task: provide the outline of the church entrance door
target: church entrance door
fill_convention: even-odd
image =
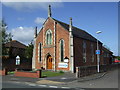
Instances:
[[[48,55],[47,58],[47,69],[52,69],[52,59],[51,55]]]

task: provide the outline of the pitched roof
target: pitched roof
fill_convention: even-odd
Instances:
[[[102,46],[102,49],[107,52],[110,53],[114,53],[105,47],[103,46]]]
[[[27,46],[23,44],[16,40],[12,40],[12,41],[5,44],[5,47],[12,47],[21,48],[25,49],[26,47]]]
[[[73,36],[85,39],[96,42],[97,40],[97,39],[85,31],[76,27],[73,26],[72,28],[73,32]],[[63,27],[67,30],[69,31],[69,24],[67,24],[63,22],[57,20],[53,18],[51,18],[57,22]],[[101,43],[100,40],[99,42]]]

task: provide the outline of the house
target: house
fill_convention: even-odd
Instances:
[[[5,44],[6,52],[6,53],[9,57],[10,58],[14,58],[18,55],[22,58],[26,58],[24,57],[25,55],[25,50],[27,46],[23,44],[16,40],[12,40],[12,41]]]
[[[81,66],[93,66],[97,65],[97,57],[95,52],[97,47],[97,39],[84,30],[78,28],[73,26],[72,23],[72,18],[70,18],[69,23],[70,24],[67,24],[58,20],[54,19],[52,16],[51,10],[51,6],[49,4],[48,13],[48,17],[44,23],[43,26],[38,34],[37,33],[37,27],[35,28],[34,41],[33,59],[32,62],[32,69],[39,69],[43,68],[46,70],[51,70],[58,71],[60,70],[74,72],[76,71],[76,67]],[[102,43],[99,41],[98,40],[100,52],[101,50],[102,52]],[[100,57],[100,65],[102,65],[104,63],[101,54]]]
[[[5,53],[6,51],[5,55],[2,55],[2,68],[6,68],[10,70],[15,70],[15,68],[30,68],[31,67],[30,63],[32,63],[30,61],[26,59],[25,55],[25,51],[27,46],[16,40],[13,40],[9,42],[4,45],[5,49]],[[20,64],[18,67],[16,64],[16,57],[19,56],[20,56]]]

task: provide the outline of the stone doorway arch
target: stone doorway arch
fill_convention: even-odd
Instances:
[[[52,65],[53,59],[51,55],[49,54],[48,53],[46,59],[47,65],[47,69],[52,69]]]

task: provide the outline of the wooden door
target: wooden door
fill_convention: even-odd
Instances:
[[[49,56],[47,62],[47,63],[48,68],[46,69],[52,69],[52,58],[53,57]]]

